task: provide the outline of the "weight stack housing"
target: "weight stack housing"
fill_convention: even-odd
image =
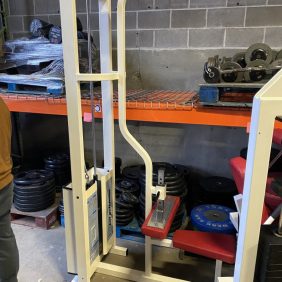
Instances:
[[[259,243],[257,256],[256,267],[254,282],[275,282],[282,281],[282,238],[275,236],[273,232],[274,228],[272,225],[262,225],[261,227]]]

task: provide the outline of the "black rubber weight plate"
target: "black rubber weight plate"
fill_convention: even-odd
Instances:
[[[55,190],[55,185],[54,181],[48,185],[36,186],[35,188],[31,186],[24,186],[26,187],[16,186],[15,184],[14,188],[14,192],[18,194],[25,195],[38,194],[42,194],[46,193],[46,191],[52,190],[53,187]]]
[[[232,180],[224,177],[212,176],[214,177],[209,177],[205,178],[200,181],[200,185],[204,192],[214,194],[226,194],[235,195],[237,192],[237,190],[235,182]]]
[[[49,207],[55,202],[55,198],[51,200],[50,201],[45,203],[41,205],[24,204],[22,204],[14,203],[16,209],[17,209],[24,212],[34,212],[43,210]]]
[[[14,197],[14,203],[18,205],[40,205],[38,206],[44,205],[48,203],[52,200],[55,199],[55,193],[52,195],[48,195],[48,196],[44,198],[32,199],[26,199]]]
[[[45,183],[54,179],[54,173],[48,170],[30,170],[32,171],[27,171],[21,172],[16,175],[14,179],[14,183],[17,185],[25,186],[26,185],[41,185]]]

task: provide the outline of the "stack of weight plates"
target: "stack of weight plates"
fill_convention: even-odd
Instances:
[[[167,186],[167,195],[178,196],[180,197],[182,201],[171,227],[170,232],[174,232],[176,230],[180,228],[183,222],[183,218],[187,215],[186,214],[185,202],[187,194],[187,184],[183,168],[177,167],[168,163],[159,163],[155,162],[157,163],[153,163],[153,184],[155,187],[158,183],[158,173],[159,169],[164,169],[165,173],[165,177],[164,182]],[[137,219],[140,226],[142,225],[145,219],[145,180],[146,182],[145,175],[145,168],[144,165],[141,169],[139,180],[141,191],[139,199],[139,206],[138,217]],[[157,200],[153,195],[153,203]]]
[[[207,177],[200,180],[200,187],[202,195],[202,199],[203,203],[210,204],[215,204],[227,206],[231,208],[235,208],[235,205],[233,197],[237,194],[238,194],[235,182],[233,180],[223,177],[213,176],[211,177]]]
[[[44,159],[45,167],[45,169],[53,172],[54,173],[57,192],[61,192],[63,186],[68,184],[71,180],[71,175],[70,160],[69,155],[65,154],[56,154],[48,157]]]
[[[130,166],[123,168],[122,174],[124,178],[129,180],[136,181],[138,184],[139,180],[140,174],[143,167],[142,165],[133,165],[135,166]]]
[[[56,194],[55,187],[55,182],[54,175],[51,171],[45,170],[32,170],[30,171],[21,172],[16,175],[14,179],[14,202],[15,208],[21,211],[26,212],[34,212],[46,209],[54,203]]]
[[[235,233],[234,227],[230,219],[229,214],[235,211],[227,207],[218,205],[203,205],[196,207],[192,210],[191,215],[191,222],[194,228],[200,231],[207,232],[224,233],[228,234]]]
[[[133,220],[136,208],[139,202],[138,200],[138,196],[140,192],[140,189],[137,183],[134,181],[123,179],[118,179],[116,182],[116,224],[119,226],[125,226],[127,225]]]

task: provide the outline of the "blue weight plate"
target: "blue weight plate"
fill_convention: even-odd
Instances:
[[[208,232],[227,233],[234,233],[235,231],[234,227],[232,223],[229,218],[229,214],[235,211],[227,207],[218,205],[202,205],[194,208],[191,212],[191,220],[192,224],[197,230],[202,231]]]

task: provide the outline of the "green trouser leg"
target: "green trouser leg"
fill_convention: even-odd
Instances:
[[[13,195],[13,188],[12,183],[0,191],[0,282],[17,282],[17,275],[19,268],[19,257],[18,250],[14,234],[11,227],[10,209],[11,207]]]

